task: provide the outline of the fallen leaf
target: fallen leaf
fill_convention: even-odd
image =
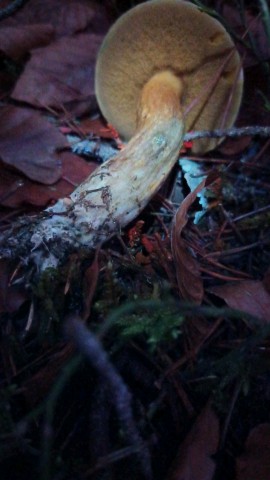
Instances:
[[[270,423],[265,423],[257,426],[251,431],[246,442],[245,448],[245,452],[237,459],[236,466],[237,475],[236,480],[270,480]]]
[[[0,51],[14,60],[18,60],[31,50],[31,49],[47,45],[52,39],[54,35],[54,30],[52,26],[46,25],[27,25],[25,26],[11,26],[1,27],[0,32]]]
[[[167,480],[210,480],[213,478],[215,470],[215,462],[211,457],[217,452],[219,441],[219,420],[209,404],[208,404],[198,417],[179,449],[176,460],[172,468],[172,470]]]
[[[93,33],[104,32],[108,29],[108,21],[104,7],[98,3],[87,0],[45,0],[28,0],[22,8],[18,9],[16,13],[1,22],[1,27],[8,26],[16,26],[36,24],[42,25],[43,24],[52,26],[57,37],[71,35],[77,32],[81,32],[89,27]]]
[[[270,320],[270,293],[266,290],[262,281],[248,280],[244,280],[233,284],[229,283],[220,286],[212,287],[210,291],[225,301],[229,307],[243,311],[256,317],[264,323],[268,323]]]
[[[203,286],[203,282],[200,274],[199,265],[195,257],[192,256],[184,239],[180,238],[177,245],[173,250],[173,256],[176,268],[176,273],[178,286],[181,297],[185,300],[193,302],[199,305],[202,301],[204,292]]]
[[[98,164],[93,161],[87,161],[80,157],[70,152],[67,151],[59,153],[63,167],[62,180],[66,181],[72,188],[72,190],[83,182],[86,178],[88,176],[97,168]]]
[[[94,89],[94,79],[95,59],[103,37],[101,35],[89,34],[79,34],[74,37],[64,37],[46,47],[34,50],[31,57],[19,79],[12,94],[13,99],[26,102],[37,107],[53,107],[61,110],[63,107],[73,112],[72,102],[76,102],[76,109],[78,102],[82,102],[84,106],[83,110],[86,111],[93,109],[96,104]]]
[[[100,117],[96,119],[90,119],[86,118],[81,121],[80,126],[81,130],[83,131],[85,135],[89,134],[98,136],[99,137],[109,139],[115,139],[115,131]]]
[[[86,177],[93,172],[97,165],[95,162],[87,162],[83,159],[69,152],[63,152],[58,155],[62,165],[62,177],[59,181],[52,185],[43,185],[33,181],[13,171],[10,171],[2,166],[0,177],[0,205],[15,208],[23,206],[30,205],[37,207],[44,207],[59,199],[69,195],[74,189],[78,185],[84,181]]]
[[[67,145],[66,139],[58,130],[55,126],[50,123],[40,114],[24,108],[20,108],[13,106],[1,107],[0,151],[0,157],[4,163],[15,168],[24,173],[27,177],[45,184],[50,184],[56,182],[61,176],[62,172],[60,163],[55,151],[59,148]]]
[[[196,199],[199,192],[206,186],[213,182],[216,178],[216,173],[207,177],[198,185],[196,189],[189,193],[182,202],[176,213],[173,221],[171,239],[172,253],[176,270],[177,281],[180,294],[184,300],[195,302],[196,304],[200,304],[203,298],[204,291],[198,263],[196,259],[188,249],[186,242],[182,236],[183,230],[187,223],[188,219],[187,212]]]

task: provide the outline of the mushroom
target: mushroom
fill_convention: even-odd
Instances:
[[[228,128],[233,124],[237,115],[242,97],[243,77],[239,56],[231,38],[224,28],[217,20],[205,13],[189,2],[180,0],[153,0],[137,6],[126,13],[113,25],[102,44],[97,60],[95,88],[99,106],[105,118],[116,128],[123,139],[128,140],[147,122],[156,123],[159,119],[182,115],[186,130],[211,130],[215,128]],[[203,153],[214,148],[220,140],[212,139],[194,141],[193,152]]]
[[[95,247],[135,218],[161,186],[177,160],[185,131],[192,129],[210,129],[231,126],[237,115],[241,99],[243,78],[240,59],[230,36],[219,22],[189,2],[178,0],[151,0],[135,7],[122,16],[110,29],[104,40],[97,58],[95,84],[97,98],[103,115],[119,132],[124,139],[129,141],[123,150],[100,166],[89,178],[72,193],[68,201],[62,199],[48,211],[59,214],[45,221],[36,242],[50,239],[55,235],[67,242]],[[193,152],[205,152],[213,148],[220,141],[213,138],[194,141]],[[73,241],[70,227],[73,228]]]

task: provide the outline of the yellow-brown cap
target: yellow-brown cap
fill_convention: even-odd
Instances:
[[[243,78],[240,59],[230,36],[220,22],[198,9],[194,4],[181,0],[151,0],[135,7],[119,18],[109,31],[104,40],[97,59],[95,84],[97,98],[103,115],[119,132],[126,141],[136,132],[137,110],[142,88],[156,72],[169,69],[182,80],[183,86],[181,101],[184,114],[186,131],[193,130],[207,130],[230,127],[234,122],[238,112],[242,96]],[[194,142],[193,152],[203,152],[213,149],[220,140],[214,139],[202,139]]]

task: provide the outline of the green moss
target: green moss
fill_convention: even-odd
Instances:
[[[153,301],[149,300],[149,305],[145,302],[138,302],[138,307],[134,301],[134,311],[129,313],[120,313],[115,322],[119,330],[121,338],[125,340],[140,336],[144,338],[148,344],[151,352],[153,352],[158,346],[163,345],[170,346],[181,334],[181,327],[185,318],[184,316],[180,314],[178,309],[170,302]]]

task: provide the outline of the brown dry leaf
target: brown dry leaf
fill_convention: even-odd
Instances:
[[[29,25],[25,26],[8,26],[0,28],[0,51],[15,60],[18,60],[31,50],[31,49],[47,45],[52,39],[54,35],[54,30],[52,26],[46,25]]]
[[[176,460],[171,473],[167,480],[210,480],[213,478],[215,470],[215,462],[210,458],[217,452],[219,441],[219,422],[217,417],[210,405],[207,405],[196,420],[193,426],[180,446]]]
[[[184,239],[179,238],[177,242],[177,246],[173,250],[173,255],[176,268],[176,273],[178,286],[181,297],[185,300],[193,302],[197,304],[201,304],[203,297],[204,291],[203,286],[203,282],[201,278],[198,261],[193,257],[188,248]],[[172,236],[172,240],[175,238]]]
[[[107,124],[105,120],[100,117],[93,119],[85,117],[81,120],[79,127],[81,133],[85,136],[97,137],[107,139],[119,139],[118,135],[115,129],[111,126]],[[77,125],[72,125],[66,126],[66,125],[59,128],[60,131],[64,134],[68,134],[73,133],[77,134]]]
[[[79,112],[92,110],[96,104],[94,89],[94,72],[96,55],[101,43],[103,37],[101,35],[89,34],[80,34],[73,37],[64,37],[46,47],[34,50],[31,57],[18,81],[12,94],[12,98],[17,100],[26,102],[37,107],[53,107],[59,109],[63,106],[69,110],[75,112],[72,108],[72,102],[76,102],[76,109],[78,102],[82,102],[84,108]]]
[[[104,7],[96,2],[92,2],[88,0],[28,0],[23,7],[19,9],[16,13],[1,22],[1,26],[16,26],[36,24],[40,25],[44,24],[52,26],[57,37],[67,35],[71,35],[77,32],[81,32],[87,28],[91,29],[91,32],[105,32],[108,28],[108,21]]]
[[[2,165],[0,176],[0,205],[15,208],[27,205],[32,205],[36,207],[45,207],[50,203],[68,195],[73,191],[76,186],[83,182],[87,176],[93,172],[97,165],[95,162],[87,162],[83,159],[69,152],[62,152],[59,156],[62,166],[62,177],[58,182],[53,185],[45,185],[32,181],[21,175],[6,169]]]
[[[111,139],[115,139],[117,135],[115,130],[111,127],[107,125],[105,121],[100,117],[99,118],[93,119],[88,119],[88,118],[81,120],[83,121],[79,124],[81,129],[85,135],[89,135],[89,134],[97,136],[101,138]]]
[[[195,257],[194,258],[188,249],[185,241],[182,237],[183,230],[187,223],[188,219],[187,212],[196,199],[199,192],[206,186],[216,180],[216,172],[203,180],[194,191],[190,192],[181,204],[177,211],[173,221],[171,238],[172,252],[175,265],[178,286],[181,297],[185,300],[195,302],[196,304],[200,304],[203,298],[204,291],[198,263]]]
[[[264,424],[260,424],[251,431],[246,442],[245,449],[245,453],[240,456],[237,460],[237,473],[236,480],[270,480],[270,423],[266,423]]]
[[[54,126],[38,113],[24,108],[18,108],[13,106],[1,107],[0,150],[0,157],[3,162],[10,166],[14,167],[30,178],[45,184],[50,184],[56,182],[61,176],[62,173],[60,161],[55,153],[56,149],[66,146],[66,139]]]
[[[264,322],[270,322],[270,293],[266,290],[262,281],[249,280],[245,280],[237,283],[230,283],[220,286],[212,287],[210,291],[225,301],[229,307],[237,309],[252,315]]]
[[[72,191],[86,179],[86,177],[90,175],[97,167],[97,162],[91,161],[87,161],[73,153],[65,151],[59,154],[62,164],[63,173],[62,176],[62,180],[69,184],[69,188],[72,188]],[[64,195],[72,192],[70,191]]]

